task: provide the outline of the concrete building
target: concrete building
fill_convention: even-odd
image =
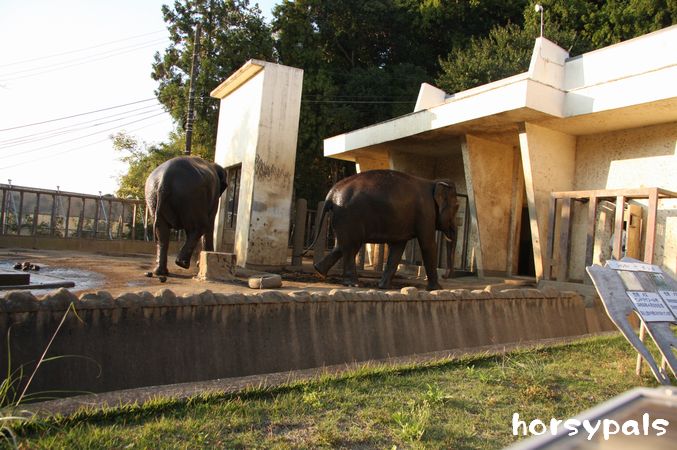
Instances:
[[[536,40],[528,72],[451,95],[429,85],[422,85],[414,113],[324,140],[324,156],[356,162],[360,171],[382,168],[390,168],[428,178],[450,178],[456,181],[458,191],[468,195],[471,220],[470,255],[480,275],[534,274],[538,279],[585,280],[584,265],[610,258],[610,248],[619,255],[625,241],[636,257],[660,265],[673,276],[677,268],[677,201],[671,198],[677,190],[677,25],[656,32],[575,57],[544,37]],[[625,226],[625,233],[613,233]]]
[[[221,252],[235,252],[238,266],[258,268],[281,266],[286,265],[292,191],[294,175],[303,72],[299,69],[257,60],[250,60],[211,92],[211,96],[220,99],[220,106],[215,156],[215,162],[227,169],[229,187],[221,198],[215,229],[215,250]]]

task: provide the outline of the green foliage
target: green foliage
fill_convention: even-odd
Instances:
[[[156,53],[152,68],[152,78],[160,83],[156,92],[159,101],[165,106],[180,128],[184,130],[187,113],[187,104],[192,57],[194,46],[194,30],[198,20],[202,26],[200,42],[200,68],[196,83],[196,95],[193,143],[202,147],[205,158],[213,159],[215,146],[218,111],[218,101],[209,97],[209,93],[232,73],[248,60],[254,58],[269,60],[273,59],[273,39],[258,6],[251,6],[247,0],[176,0],[172,6],[164,5],[162,11],[169,33],[171,44],[162,54]]]
[[[157,166],[170,159],[183,153],[185,145],[184,136],[177,133],[171,133],[169,142],[150,146],[120,131],[120,133],[111,136],[114,149],[125,154],[120,159],[129,165],[128,172],[119,178],[119,188],[116,195],[123,198],[129,197],[143,199],[145,182],[147,177]]]
[[[593,0],[541,0],[544,10],[544,36],[567,50],[573,56],[648,33],[677,23],[677,3],[672,0],[616,0],[604,2]],[[471,39],[467,45],[455,46],[446,57],[440,59],[441,71],[436,81],[441,88],[450,92],[456,92],[527,71],[535,39],[539,35],[540,21],[539,15],[530,3],[525,6],[522,23],[513,23],[493,28],[488,35]]]

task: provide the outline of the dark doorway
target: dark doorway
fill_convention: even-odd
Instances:
[[[535,269],[532,239],[529,213],[527,205],[522,208],[521,218],[521,222],[519,244],[518,275],[523,276],[535,276]]]

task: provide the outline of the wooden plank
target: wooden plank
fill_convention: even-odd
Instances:
[[[625,198],[622,194],[616,198],[616,204],[614,232],[614,239],[612,245],[612,256],[619,261],[622,257],[623,220],[624,218],[624,208]]]
[[[551,195],[548,212],[548,218],[547,239],[545,256],[543,280],[552,280],[552,268],[554,256],[554,237],[556,220],[557,200],[558,199]]]
[[[571,230],[571,204],[572,200],[570,198],[562,199],[561,219],[559,245],[559,256],[557,281],[567,281],[568,268],[569,264],[569,246]]]
[[[593,264],[594,256],[594,246],[596,226],[596,216],[598,201],[597,197],[592,196],[588,203],[587,229],[586,240],[585,267],[589,266]],[[591,279],[586,275],[584,279],[584,284],[591,284]]]
[[[628,198],[649,198],[652,191],[657,189],[660,197],[677,198],[677,193],[665,189],[653,187],[655,188],[616,189],[608,190],[594,190],[572,191],[567,191],[553,192],[552,195],[557,198],[565,198],[582,199],[592,197],[597,197],[603,199],[613,199],[619,196],[624,196]]]
[[[646,231],[644,257],[644,261],[653,265],[656,229],[658,197],[658,189],[653,189],[649,197]]]

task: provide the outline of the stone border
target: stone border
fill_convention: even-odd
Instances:
[[[415,287],[404,287],[400,291],[352,288],[334,289],[327,291],[300,290],[285,292],[271,290],[267,291],[234,293],[215,293],[210,290],[205,290],[199,293],[179,296],[169,289],[163,289],[153,294],[147,291],[127,293],[114,297],[107,291],[100,291],[77,296],[64,288],[38,298],[28,291],[9,291],[0,301],[0,312],[12,313],[31,312],[41,310],[64,311],[73,303],[77,309],[109,309],[124,308],[129,309],[145,307],[236,305],[258,303],[262,304],[275,303],[293,303],[345,301],[355,302],[360,301],[428,301],[432,300],[447,301],[488,299],[539,299],[580,297],[579,293],[572,291],[561,291],[548,287],[541,289],[531,288],[519,289],[511,288],[505,289],[495,286],[489,286],[482,290],[473,290],[463,289],[430,291],[420,290]]]

